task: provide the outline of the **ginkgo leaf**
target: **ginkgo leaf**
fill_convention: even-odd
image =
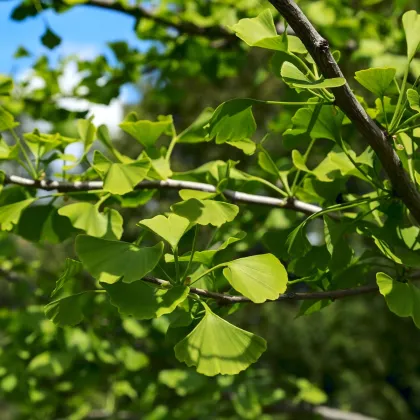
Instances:
[[[249,45],[274,50],[287,50],[287,38],[277,34],[272,15],[270,10],[266,9],[255,18],[246,18],[241,20],[230,28],[235,32],[237,36]]]
[[[98,237],[106,237],[110,239],[118,239],[121,237],[123,228],[123,219],[116,209],[106,209],[105,213],[100,213],[97,205],[85,202],[81,202],[79,203],[74,203],[63,207],[58,210],[59,215],[68,217],[75,228],[85,231],[88,235]]]
[[[15,121],[13,115],[9,112],[4,109],[4,108],[0,107],[0,132],[9,130],[19,126],[19,123]]]
[[[76,251],[85,268],[94,277],[99,281],[112,284],[122,277],[124,282],[129,283],[139,280],[154,269],[158,263],[162,255],[163,249],[163,241],[152,247],[146,247],[140,248],[131,243],[101,239],[85,235],[79,235],[76,239]]]
[[[252,140],[244,138],[245,139],[234,141],[229,141],[225,142],[231,146],[241,150],[247,155],[253,155],[256,149],[256,144]]]
[[[389,308],[392,312],[401,317],[407,317],[412,314],[413,302],[411,288],[409,284],[396,281],[386,274],[381,272],[376,274],[376,280],[380,292],[384,297]]]
[[[163,289],[157,288],[140,280],[129,284],[120,281],[113,284],[107,284],[103,283],[102,285],[109,295],[111,303],[118,308],[120,313],[128,316],[132,316],[137,319],[150,319],[159,317],[165,314],[169,314],[183,301],[187,298],[189,292],[189,288],[185,286],[176,286],[169,289]]]
[[[198,262],[207,266],[210,266],[216,254],[221,251],[225,249],[229,246],[243,239],[246,235],[246,232],[241,231],[234,235],[230,237],[225,241],[216,249],[207,250],[203,251],[195,251],[192,262]],[[190,252],[178,258],[180,262],[188,262],[190,259]],[[165,254],[165,262],[170,263],[174,263],[174,256],[169,254]]]
[[[368,69],[355,72],[355,78],[360,84],[380,98],[382,98],[386,93],[390,85],[393,81],[396,73],[396,68],[370,68]]]
[[[245,139],[250,139],[255,132],[256,128],[255,120],[252,111],[252,104],[255,102],[251,99],[234,99],[223,103],[216,108],[209,122],[208,134],[210,139],[216,138],[216,143],[220,144],[226,142],[233,142]]]
[[[208,138],[206,129],[204,128],[208,123],[213,114],[214,109],[210,108],[205,108],[202,112],[190,126],[186,128],[183,132],[178,135],[178,139],[177,143],[196,143],[209,141],[210,139]]]
[[[79,135],[83,143],[84,147],[83,156],[87,154],[91,147],[96,137],[97,130],[94,124],[88,119],[79,119],[77,122],[77,127]]]
[[[194,198],[201,200],[210,199],[214,198],[217,194],[218,193],[212,192],[202,191],[190,190],[184,189],[186,190],[179,190],[178,193],[179,195],[184,201],[189,199]]]
[[[405,13],[402,18],[403,25],[406,38],[407,46],[407,52],[408,60],[411,61],[418,50],[420,45],[420,16],[414,9]]]
[[[303,89],[311,89],[332,88],[342,86],[347,82],[343,77],[327,79],[311,80],[305,75],[293,64],[287,61],[286,60],[282,66],[280,74],[284,81],[292,87]]]
[[[85,202],[76,203],[70,204],[59,209],[58,212],[60,215],[68,217],[75,228],[83,230],[90,236],[101,237],[105,235],[107,228],[107,219],[103,213],[100,213],[97,206],[93,204]]]
[[[301,224],[295,228],[288,236],[286,241],[286,245],[287,249],[289,255],[293,257],[297,257],[305,255],[311,248],[311,244],[307,238],[305,230],[305,224]]]
[[[406,95],[407,93],[407,98],[411,109],[412,109],[420,113],[420,98],[419,94],[416,90],[412,89],[408,89]]]
[[[212,312],[206,304],[202,303],[205,308],[205,315],[198,325],[185,338],[175,345],[174,349],[176,357],[179,361],[184,362],[190,367],[195,365],[197,372],[210,376],[214,376],[218,374],[227,375],[235,375],[249,367],[253,363],[255,363],[266,349],[266,342],[263,338],[241,329],[231,324]]]
[[[172,117],[162,117],[161,121],[154,122],[145,120],[132,121],[131,118],[127,118],[119,125],[125,132],[129,134],[138,141],[146,148],[154,146],[159,137],[171,127],[172,123]]]
[[[103,190],[115,194],[122,195],[133,190],[135,186],[147,176],[150,168],[150,161],[145,158],[129,163],[113,163],[110,161],[98,151],[95,151],[94,158],[94,167],[104,180]]]
[[[57,279],[56,285],[52,293],[51,292],[51,297],[54,297],[59,294],[59,293],[69,281],[71,281],[75,276],[81,272],[83,267],[81,262],[68,258],[66,260],[65,270],[58,280]]]
[[[267,300],[274,300],[278,298],[280,294],[286,291],[288,278],[286,270],[279,260],[273,254],[263,254],[242,258],[228,262],[226,267],[222,272],[233,288],[256,303],[261,303]]]
[[[168,217],[161,215],[156,216],[151,219],[146,219],[139,222],[138,225],[142,226],[150,230],[158,235],[169,243],[173,249],[177,247],[179,241],[187,230],[190,224],[189,220],[176,214],[171,213]]]
[[[46,305],[44,309],[46,317],[52,321],[55,324],[62,327],[67,326],[73,326],[78,324],[84,319],[83,308],[86,296],[95,292],[93,291],[86,291],[58,299]]]
[[[310,107],[300,108],[292,118],[293,128],[286,130],[285,135],[296,135],[305,133],[309,134],[312,138],[324,138],[339,142],[341,127],[344,115],[341,111],[332,106],[322,106],[318,113],[317,112],[314,107]],[[312,121],[316,118],[315,122]]]
[[[32,198],[10,204],[0,207],[0,230],[5,231],[10,231],[14,225],[18,223],[20,217],[23,210],[38,199],[33,198]]]
[[[174,204],[171,208],[172,211],[182,217],[187,218],[190,222],[202,225],[206,225],[210,224],[214,226],[220,226],[227,222],[231,221],[235,218],[239,211],[239,208],[235,205],[219,201],[209,200],[200,200],[193,198],[179,203]]]
[[[1,136],[0,137],[0,160],[13,160],[17,158],[19,154],[19,149],[18,145],[15,145],[11,147],[7,144]]]
[[[3,96],[10,95],[11,92],[13,88],[13,81],[10,77],[0,74],[0,96]]]

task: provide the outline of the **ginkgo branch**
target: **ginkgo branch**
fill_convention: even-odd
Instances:
[[[343,86],[334,88],[335,102],[353,123],[363,137],[376,153],[387,175],[391,182],[396,195],[400,198],[411,212],[415,219],[420,223],[420,194],[415,187],[408,174],[403,167],[402,163],[393,147],[388,134],[382,130],[368,115],[355,96],[347,83]],[[303,43],[314,60],[325,78],[344,77],[330,50],[328,41],[319,34],[305,15],[293,0],[268,0],[278,10]]]
[[[378,292],[378,286],[375,284],[348,289],[343,289],[327,291],[307,292],[289,292],[282,294],[273,302],[288,301],[313,300],[332,300]],[[190,294],[194,294],[202,297],[214,299],[223,304],[248,303],[253,303],[250,299],[244,296],[213,292],[203,289],[192,287],[190,289]],[[145,276],[142,280],[165,288],[172,286],[168,281],[149,276]]]
[[[278,198],[260,195],[246,193],[230,190],[224,190],[223,193],[225,197],[233,201],[248,204],[255,204],[288,209],[298,211],[310,215],[322,211],[321,207],[292,198]],[[35,180],[14,175],[6,175],[4,182],[6,184],[13,184],[31,188],[36,188],[48,191],[71,192],[76,192],[100,190],[103,188],[103,181],[77,181],[71,182],[63,181],[41,180]],[[172,189],[179,190],[184,189],[214,193],[217,193],[217,188],[210,184],[196,182],[167,179],[160,181],[143,181],[134,188],[139,189]]]

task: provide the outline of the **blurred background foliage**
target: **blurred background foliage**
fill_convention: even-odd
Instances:
[[[331,304],[311,315],[300,315],[306,310],[297,303],[274,303],[249,307],[232,315],[236,324],[265,337],[270,346],[257,365],[234,377],[206,378],[183,366],[173,356],[173,338],[167,333],[168,319],[163,317],[148,323],[124,318],[99,295],[88,307],[86,321],[77,327],[60,329],[45,318],[43,311],[66,257],[72,253],[72,242],[38,244],[29,238],[13,235],[0,235],[0,419],[208,419],[308,419],[323,418],[311,408],[320,404],[363,413],[382,420],[415,419],[420,417],[420,371],[418,331],[410,320],[398,318],[389,312],[383,300],[370,295]],[[108,44],[113,59],[101,54],[90,60],[70,55],[51,65],[47,56],[30,55],[32,65],[29,77],[17,84],[13,99],[0,98],[1,105],[20,118],[23,128],[38,126],[70,136],[75,132],[75,119],[89,115],[91,104],[108,104],[120,95],[121,88],[129,83],[137,87],[141,100],[125,106],[124,113],[134,110],[145,119],[171,114],[179,131],[188,126],[205,107],[213,107],[230,98],[247,97],[287,101],[300,98],[269,72],[271,54],[259,48],[250,49],[231,34],[228,27],[244,17],[253,17],[269,6],[263,0],[164,0],[135,3],[114,3],[103,0],[78,1],[68,0],[26,0],[16,5],[10,18],[21,22],[23,31],[27,20],[50,9],[61,14],[74,7],[102,8],[133,15],[133,30],[145,46],[141,51],[132,47],[123,39]],[[404,10],[419,8],[419,0],[302,0],[297,2],[334,49],[341,51],[340,65],[351,86],[369,101],[369,96],[353,79],[354,71],[373,66],[404,66],[404,41],[399,22]],[[240,216],[235,223],[248,234],[237,250],[245,255],[267,250],[281,256],[282,242],[298,216],[288,211],[242,205]],[[306,138],[293,137],[292,142],[282,135],[295,109],[261,106],[254,110],[259,129],[255,137],[260,138],[269,130],[272,134],[265,144],[276,161],[290,161],[290,149],[306,143]],[[182,144],[174,150],[174,171],[187,171],[211,160],[242,159],[239,168],[264,177],[255,166],[255,157],[243,157],[242,152],[225,145],[217,147],[212,143]],[[143,206],[123,209],[125,225],[124,240],[134,240],[137,234],[135,224],[141,219],[167,210],[176,196],[175,192],[158,192]],[[46,26],[41,42],[51,49],[60,43],[60,28]],[[69,66],[75,66],[79,76],[70,91],[63,91],[59,80]],[[113,136],[121,150],[134,157],[139,152],[121,131],[114,131]],[[332,146],[321,141],[316,143],[312,160],[320,162]],[[359,135],[347,126],[348,141],[357,149]],[[358,275],[371,276],[370,267],[365,265],[362,272],[349,273],[349,285]],[[249,192],[270,194],[261,184],[249,183]],[[77,110],[66,108],[66,98],[79,99],[81,105]],[[38,239],[37,227],[28,220],[25,230]],[[24,47],[16,45],[16,60],[30,54]],[[349,188],[358,193],[362,186],[352,178]],[[18,169],[2,164],[2,169],[19,175]],[[285,29],[283,22],[275,14],[279,33]],[[339,184],[331,202],[339,199]],[[323,228],[314,223],[310,228],[315,232]],[[414,64],[420,73],[420,59]],[[208,238],[204,234],[200,241],[204,244]]]

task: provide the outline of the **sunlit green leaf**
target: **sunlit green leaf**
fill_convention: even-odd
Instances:
[[[178,360],[187,364],[187,366],[195,366],[198,372],[208,376],[214,376],[218,374],[227,375],[234,375],[244,370],[259,359],[261,355],[266,349],[266,344],[265,340],[258,336],[237,327],[229,323],[212,312],[208,306],[204,304],[206,312],[204,317],[191,333],[177,344],[174,348],[175,354]]]
[[[190,222],[202,225],[206,225],[210,224],[214,226],[220,226],[235,219],[240,209],[235,205],[219,201],[209,200],[200,200],[193,198],[176,204],[171,207],[172,211],[182,217],[187,218]]]
[[[420,16],[414,9],[405,13],[402,18],[403,26],[405,33],[407,45],[407,52],[408,60],[411,61],[416,53],[419,47],[420,43]]]
[[[396,68],[371,68],[355,72],[355,78],[360,84],[380,98],[385,95],[390,85],[393,81],[396,73]]]
[[[274,300],[278,298],[280,294],[286,292],[288,277],[285,269],[278,259],[271,254],[262,254],[238,259],[229,262],[222,272],[233,288],[256,303],[261,303],[267,300]]]
[[[149,147],[154,146],[159,137],[164,133],[171,127],[172,123],[172,119],[169,115],[168,117],[162,117],[160,121],[155,122],[144,120],[139,120],[133,121],[132,118],[127,118],[119,125],[125,132],[129,134],[138,141],[145,147]]]
[[[1,107],[0,108],[0,131],[6,131],[14,128],[15,127],[19,126],[19,123],[15,121],[13,116],[12,114]]]
[[[315,107],[310,107],[300,108],[292,118],[293,128],[287,130],[284,134],[287,135],[295,135],[307,133],[313,138],[324,138],[339,142],[340,136],[340,131],[344,115],[341,111],[332,106],[322,106],[317,116],[315,113]],[[315,122],[312,122],[312,118],[316,118]]]
[[[236,33],[236,35],[249,45],[264,48],[276,50],[287,50],[287,38],[277,34],[270,9],[266,9],[255,18],[248,18],[242,19],[230,28]]]
[[[122,276],[125,283],[129,283],[139,280],[154,269],[158,263],[162,255],[163,249],[163,243],[161,242],[152,247],[146,248],[140,248],[131,243],[101,239],[85,235],[79,235],[76,239],[76,251],[84,266],[91,275],[102,282],[111,284],[116,282]]]
[[[0,229],[3,231],[10,231],[16,223],[17,224],[21,215],[22,211],[37,200],[33,198],[32,198],[10,204],[0,207]]]
[[[416,90],[412,89],[408,89],[406,95],[407,93],[407,98],[411,109],[416,110],[414,111],[420,112],[420,98],[419,94]]]
[[[97,205],[85,202],[81,202],[79,203],[74,203],[63,207],[58,210],[59,215],[68,217],[75,228],[85,231],[88,235],[98,237],[98,238],[105,237],[112,239],[118,239],[121,237],[123,228],[123,219],[116,209],[106,209],[105,213],[100,213]]]
[[[339,78],[312,80],[310,79],[304,74],[293,64],[287,61],[281,66],[281,76],[286,83],[295,88],[306,89],[312,89],[331,88],[343,86],[347,81],[343,78],[339,77]]]
[[[252,110],[252,105],[254,101],[250,99],[233,99],[218,106],[214,112],[209,122],[208,134],[210,139],[216,138],[216,143],[233,142],[251,138],[256,129],[256,125]]]
[[[125,163],[113,163],[103,156],[99,151],[95,151],[94,158],[94,167],[104,180],[104,185],[103,189],[113,194],[123,195],[133,190],[135,186],[147,176],[150,168],[150,163],[148,159],[144,158],[131,163],[123,164]]]
[[[165,240],[170,244],[172,248],[176,248],[179,241],[187,230],[190,224],[189,220],[176,214],[171,213],[168,217],[161,215],[156,216],[151,219],[144,219],[137,224],[150,230],[158,235]]]

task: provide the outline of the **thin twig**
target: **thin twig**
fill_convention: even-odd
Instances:
[[[292,198],[282,198],[282,199],[260,195],[251,194],[230,190],[224,190],[223,194],[232,201],[249,204],[255,204],[294,210],[310,215],[322,211],[321,207]],[[42,189],[47,191],[72,192],[98,190],[103,189],[103,181],[77,181],[73,182],[44,180],[35,180],[14,175],[6,175],[5,180],[5,184],[11,184],[20,185],[25,187]],[[185,189],[215,193],[217,192],[216,187],[210,184],[188,181],[184,181],[168,179],[161,181],[143,181],[134,188],[139,189],[174,189],[178,190]]]
[[[289,292],[282,294],[273,302],[288,301],[313,300],[333,300],[377,292],[379,290],[377,284],[372,284],[349,289],[343,289],[318,292]],[[203,289],[191,287],[189,293],[213,299],[225,304],[246,303],[251,303],[252,301],[248,298],[243,296],[229,295],[229,294],[213,292]],[[150,276],[146,276],[141,280],[166,288],[172,285],[167,281]]]

